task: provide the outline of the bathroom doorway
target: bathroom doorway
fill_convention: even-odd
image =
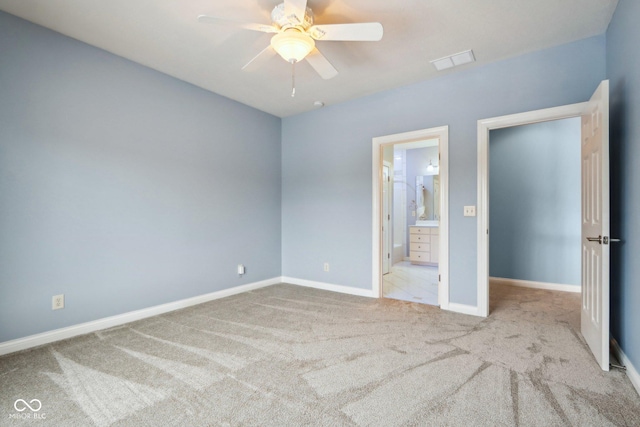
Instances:
[[[384,163],[393,161],[393,174],[391,178],[392,204],[391,228],[393,245],[393,256],[386,255],[391,262],[387,269],[383,268],[382,287],[382,297],[432,305],[438,305],[439,243],[440,192],[439,187],[439,138],[432,138],[427,140],[395,144],[383,150]],[[386,260],[383,252],[383,267]]]
[[[448,309],[448,170],[447,157],[448,127],[443,127],[378,138],[374,138],[374,292],[382,297],[440,306]]]

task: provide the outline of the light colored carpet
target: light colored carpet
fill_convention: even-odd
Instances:
[[[579,298],[576,294],[492,286],[492,315],[485,319],[442,311],[435,307],[398,301],[369,299],[282,284],[246,293],[0,358],[0,426],[37,425],[70,426],[292,426],[309,425],[346,426],[483,426],[640,425],[640,400],[624,372],[601,372],[576,330],[579,324]],[[13,406],[17,399],[39,399],[43,408],[34,414],[20,402],[21,413]]]

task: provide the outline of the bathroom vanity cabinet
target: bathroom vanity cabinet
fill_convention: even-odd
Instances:
[[[439,261],[439,228],[436,226],[410,226],[410,261],[412,264],[429,265],[437,265]]]

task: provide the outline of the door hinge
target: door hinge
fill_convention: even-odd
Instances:
[[[439,273],[438,278],[439,283],[441,280],[441,276]]]
[[[390,259],[390,254],[388,252],[388,259]]]
[[[388,220],[390,220],[390,214],[388,214]]]

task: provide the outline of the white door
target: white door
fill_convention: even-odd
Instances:
[[[610,229],[609,216],[609,81],[603,81],[595,92],[582,116],[582,272],[581,332],[602,369],[608,372],[609,368],[609,262],[610,257],[609,238]]]
[[[383,167],[383,190],[382,201],[383,205],[382,220],[383,247],[382,256],[382,273],[387,275],[390,271],[391,255],[390,244],[392,240],[391,238],[390,205],[391,190],[390,177],[390,168],[386,163]]]

